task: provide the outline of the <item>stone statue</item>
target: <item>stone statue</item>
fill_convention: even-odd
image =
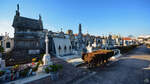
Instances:
[[[19,9],[19,4],[17,4],[16,16],[20,16]]]
[[[46,53],[43,57],[43,65],[46,66],[48,65],[52,65],[51,58],[51,57],[48,51],[48,45],[49,39],[48,41],[48,36],[47,35],[49,34],[46,34],[46,40],[45,38],[46,46]]]
[[[17,4],[17,9],[19,12],[19,4]]]

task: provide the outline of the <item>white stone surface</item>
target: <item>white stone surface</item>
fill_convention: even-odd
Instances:
[[[111,57],[111,60],[116,60],[121,56],[123,55],[121,54],[119,49],[116,49],[113,51],[118,52],[117,55]]]
[[[84,63],[85,62],[81,59],[83,58],[78,57],[76,58],[75,58],[67,60],[67,62],[73,64],[75,66],[79,65],[80,64]]]
[[[60,38],[54,37],[56,38],[53,38],[55,48],[56,54],[56,56],[61,56],[72,53],[72,48],[70,40],[67,38]],[[61,49],[59,51],[59,47],[60,45]],[[64,49],[65,47],[66,45],[66,50]],[[71,50],[70,48],[71,46]]]
[[[87,50],[87,52],[92,52],[93,51],[93,47],[91,46],[90,48],[88,45]]]
[[[72,65],[76,66],[80,64],[84,63],[84,62],[81,57],[80,55],[70,55],[70,56],[58,57],[61,59],[67,62],[72,64]]]
[[[50,58],[50,54],[44,54],[43,58],[42,61],[43,59],[43,64],[44,66],[51,65],[52,65],[51,59]]]
[[[31,54],[40,54],[40,50],[29,50],[28,53]]]

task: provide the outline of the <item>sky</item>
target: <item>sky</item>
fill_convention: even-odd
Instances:
[[[68,29],[72,29],[74,33],[78,33],[78,24],[81,23],[82,25],[82,32],[85,33],[89,32],[87,33],[94,35],[102,35],[115,34],[119,34],[123,36],[134,35],[134,36],[150,34],[150,0],[0,0],[0,34],[3,33],[8,32],[12,37],[14,33],[14,29],[12,26],[13,19],[17,8],[17,4],[19,4],[20,8],[20,15],[25,17],[37,19],[39,18],[39,14],[41,14],[44,26],[44,29],[52,30],[52,31],[56,32],[61,30],[61,27],[65,33]]]

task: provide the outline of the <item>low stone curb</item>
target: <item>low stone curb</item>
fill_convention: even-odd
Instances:
[[[41,74],[33,76],[20,79],[6,83],[7,84],[24,84],[34,81],[44,78],[50,76],[50,74],[42,73],[44,74]]]

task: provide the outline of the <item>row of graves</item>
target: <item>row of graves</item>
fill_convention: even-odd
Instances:
[[[0,82],[5,83],[15,83],[19,82],[16,80],[22,80],[22,83],[25,83],[30,81],[30,78],[27,82],[27,78],[33,77],[32,78],[32,79],[36,79],[36,78],[41,76],[42,75],[50,75],[52,80],[57,80],[59,76],[59,72],[58,71],[63,68],[62,67],[61,65],[53,64],[51,61],[51,57],[48,51],[48,38],[47,36],[45,41],[46,43],[46,53],[44,55],[42,60],[38,60],[35,58],[33,58],[31,63],[18,65],[7,67],[3,66],[5,65],[5,61],[0,58]],[[103,50],[101,49],[86,53],[82,53],[82,60],[86,63],[88,68],[92,68],[101,66],[106,64],[112,59],[118,55],[120,55],[120,50],[123,51],[124,50],[130,50],[136,47],[137,46],[131,46],[127,47],[123,47],[122,50],[121,49],[109,50]],[[25,81],[23,80],[24,78],[25,80]],[[49,73],[51,74],[46,74]]]
[[[85,53],[84,51],[82,54],[82,58],[85,64],[87,64],[87,67],[90,68],[99,67],[99,66],[107,64],[107,63],[111,61],[115,62],[114,61],[118,60],[119,57],[133,49],[143,44],[137,43],[133,43],[129,45],[121,45],[113,47],[106,46],[108,47],[103,49],[97,47],[99,46],[95,46],[91,45],[90,41],[89,44],[87,47],[87,52]],[[96,43],[95,41],[94,43]]]
[[[123,54],[126,53],[135,48],[140,45],[132,45],[130,46],[126,46],[118,47],[117,49],[105,50],[103,49],[95,50],[91,52],[86,53],[82,53],[82,58],[84,61],[84,62],[87,66],[87,68],[93,68],[106,65],[108,64],[109,66],[109,61],[111,63],[117,61],[120,56],[122,56],[121,53]]]
[[[46,52],[43,57],[42,60],[38,60],[37,58],[33,58],[31,63],[17,65],[6,67],[5,64],[5,60],[2,60],[2,58],[0,58],[0,83],[4,83],[9,84],[13,83],[17,84],[20,83],[22,84],[30,82],[47,76],[50,76],[52,80],[57,80],[59,76],[59,72],[58,72],[61,68],[62,70],[62,65],[54,64],[52,63],[50,53],[49,55],[48,49],[48,45],[49,39],[48,41],[48,37],[46,34],[46,41],[45,39],[46,45]],[[1,53],[0,55],[2,56]]]
[[[41,17],[39,14],[39,20],[32,19],[20,16],[19,7],[19,5],[17,5],[16,15],[15,15],[13,23],[13,26],[16,30],[14,34],[14,43],[13,47],[17,50],[14,50],[16,52],[14,56],[15,61],[10,62],[13,63],[18,59],[20,63],[21,62],[20,60],[27,58],[28,55],[21,53],[24,52],[25,51],[20,49],[27,49],[29,54],[30,53],[39,53],[39,50],[42,48],[45,52],[44,56],[39,60],[36,59],[38,58],[33,58],[31,62],[26,63],[8,67],[5,67],[5,62],[4,60],[0,59],[0,81],[3,83],[15,83],[19,82],[16,80],[22,80],[21,83],[25,83],[30,81],[41,77],[44,75],[50,75],[52,80],[54,80],[58,79],[58,72],[62,67],[61,65],[53,64],[51,61],[51,55],[62,59],[70,63],[75,63],[75,65],[79,63],[87,63],[90,68],[98,66],[107,63],[114,55],[119,54],[121,49],[121,52],[126,49],[129,49],[135,47],[119,47],[119,50],[103,50],[99,50],[100,45],[96,43],[98,40],[94,39],[94,43],[90,43],[90,41],[89,40],[89,44],[86,48],[85,42],[83,41],[83,37],[81,29],[81,24],[79,24],[79,33],[77,37],[76,43],[76,49],[74,50],[71,43],[69,38],[66,38],[64,33],[62,31],[59,33],[54,33],[52,34],[49,32],[44,32]],[[85,52],[86,53],[82,53],[82,59],[81,56],[81,52]],[[46,44],[46,48],[42,46]],[[52,35],[53,40],[52,38],[51,40],[51,34]],[[11,39],[9,44],[11,45]],[[110,45],[113,42],[109,42]],[[35,24],[34,26],[30,24]],[[18,52],[22,54],[18,54],[18,53]],[[7,59],[6,63],[8,63]],[[44,41],[45,38],[45,43]],[[88,45],[88,40],[87,43]],[[51,74],[46,74],[49,73]]]

